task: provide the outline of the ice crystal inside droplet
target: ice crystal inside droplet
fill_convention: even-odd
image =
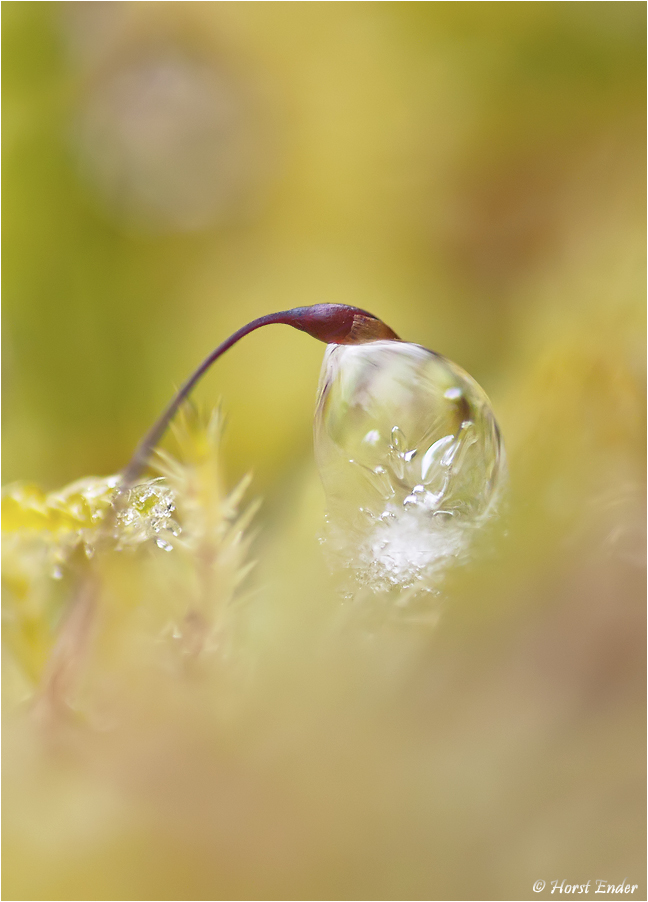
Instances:
[[[446,566],[466,552],[472,532],[492,514],[505,469],[502,442],[487,396],[470,376],[451,361],[418,345],[394,341],[382,341],[358,345],[332,345],[327,349],[320,379],[315,426],[316,456],[327,498],[328,514],[327,546],[335,561],[353,572],[356,581],[380,590],[395,586],[433,588]]]

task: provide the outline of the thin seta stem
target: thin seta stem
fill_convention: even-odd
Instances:
[[[272,324],[285,324],[300,330],[325,343],[357,344],[381,340],[399,340],[397,335],[386,325],[372,314],[359,308],[336,304],[321,304],[308,307],[301,307],[263,316],[252,321],[235,332],[215,349],[200,365],[181,387],[162,414],[142,440],[122,473],[121,491],[125,492],[137,482],[147,465],[153,450],[165,433],[174,415],[200,379],[215,361],[242,338],[261,327]]]

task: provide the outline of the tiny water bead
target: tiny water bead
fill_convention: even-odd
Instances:
[[[328,514],[326,544],[334,564],[350,571],[355,582],[380,591],[395,587],[418,587],[434,590],[446,566],[466,552],[473,532],[493,514],[506,469],[501,436],[488,399],[475,380],[453,362],[416,344],[388,340],[359,345],[331,345],[327,348],[320,379],[315,424],[315,453],[327,499]]]
[[[122,506],[117,514],[114,535],[117,541],[117,550],[153,539],[156,545],[166,551],[171,551],[173,547],[172,540],[180,534],[181,528],[173,517],[176,508],[174,492],[165,485],[161,478],[136,486],[128,490]]]

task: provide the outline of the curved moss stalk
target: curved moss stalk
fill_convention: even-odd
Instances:
[[[358,344],[381,340],[399,340],[397,335],[379,319],[368,312],[356,307],[334,304],[321,304],[308,307],[300,307],[264,316],[252,321],[238,330],[216,348],[200,365],[178,391],[163,413],[139,444],[132,458],[122,472],[122,490],[130,488],[137,480],[146,466],[153,450],[161,439],[177,410],[203,375],[217,359],[242,338],[261,327],[272,324],[285,324],[300,330],[325,343],[346,344]]]

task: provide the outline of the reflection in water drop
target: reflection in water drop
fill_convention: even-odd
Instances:
[[[354,346],[331,345],[327,350],[320,379],[315,427],[315,450],[328,504],[326,546],[334,566],[348,569],[353,583],[380,591],[395,587],[415,587],[433,592],[448,565],[465,555],[473,532],[493,514],[505,472],[504,449],[487,396],[470,376],[452,362],[420,346],[403,342],[382,341]]]

